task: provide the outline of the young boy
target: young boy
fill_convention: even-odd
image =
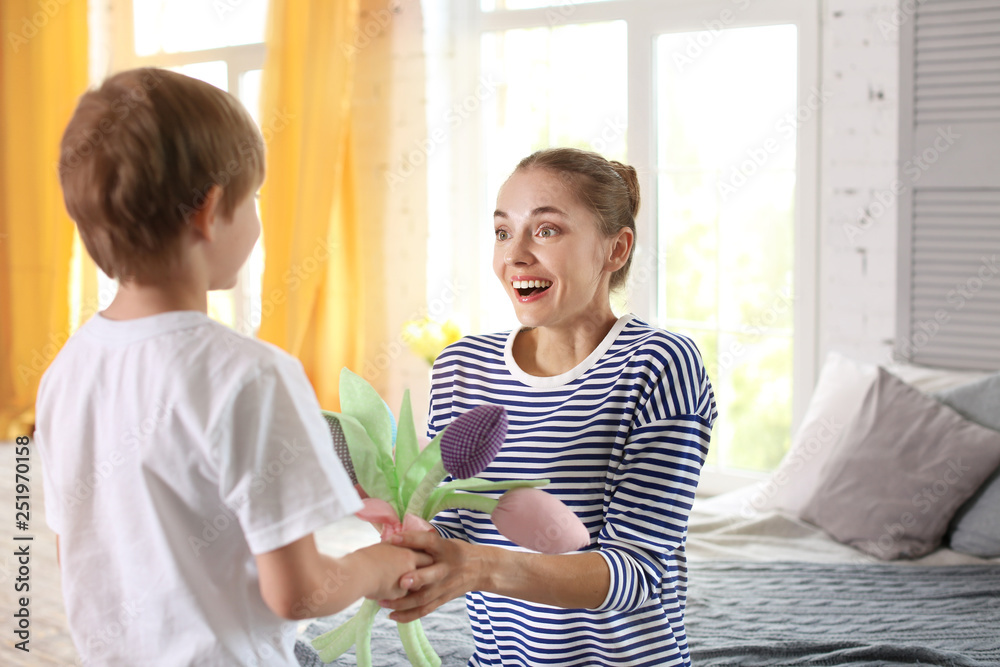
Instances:
[[[207,317],[207,291],[232,287],[260,232],[254,196],[264,177],[263,140],[250,116],[235,98],[201,81],[161,69],[141,69],[119,73],[82,97],[62,139],[59,170],[66,205],[94,262],[121,284],[112,305],[86,322],[64,347],[42,379],[37,400],[37,441],[43,463],[47,522],[57,534],[65,601],[72,635],[84,665],[294,665],[295,620],[335,613],[362,596],[377,599],[403,596],[402,575],[430,562],[424,554],[380,543],[336,559],[317,552],[312,532],[361,508],[360,501],[334,451],[318,402],[299,361],[277,347],[237,334]]]

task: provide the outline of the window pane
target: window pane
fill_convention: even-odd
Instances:
[[[627,34],[625,21],[513,30],[483,34],[481,45],[483,78],[491,91],[483,103],[483,125],[485,129],[486,187],[483,211],[491,215],[499,188],[520,160],[536,150],[558,146],[576,147],[598,152],[610,159],[626,160],[627,119]],[[492,274],[492,219],[482,219],[480,231],[484,240],[480,283],[491,287],[481,295],[481,327],[485,330],[512,325],[513,317],[508,299]]]
[[[263,232],[242,271],[241,280],[244,286],[244,293],[246,297],[246,313],[236,325],[237,330],[249,335],[256,333],[260,326],[262,314],[262,298],[261,289],[265,258]],[[260,122],[259,115],[262,74],[262,70],[251,70],[243,73],[239,80],[239,98],[259,126]]]
[[[263,70],[258,69],[244,72],[240,77],[239,82],[239,91],[238,95],[240,100],[247,109],[257,124],[260,125],[259,112],[262,76]]]
[[[792,360],[794,195],[795,191],[797,42],[796,26],[786,25],[661,35],[657,43],[658,89],[657,93],[658,241],[667,268],[659,286],[660,313],[667,328],[688,331],[701,347],[715,387],[720,415],[713,438],[714,462],[720,466],[764,470],[774,467],[790,441]]]
[[[165,68],[205,82],[223,90],[228,92],[228,66],[226,61],[210,61]]]
[[[267,10],[267,0],[157,0],[133,0],[135,46],[137,56],[149,56],[160,52],[175,53],[263,42]]]

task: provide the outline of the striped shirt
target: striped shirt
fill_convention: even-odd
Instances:
[[[697,348],[689,338],[652,327],[630,315],[624,315],[588,358],[569,372],[553,377],[533,377],[519,369],[511,354],[515,332],[467,337],[448,347],[434,363],[428,433],[432,437],[461,414],[482,403],[505,406],[510,430],[502,449],[480,477],[490,480],[550,478],[546,490],[567,504],[588,527],[592,549],[605,558],[611,574],[610,590],[601,606],[593,610],[563,609],[481,592],[467,593],[466,600],[476,649],[469,666],[661,666],[690,664],[684,617],[687,578],[684,549],[688,518],[717,411],[713,392]],[[502,536],[484,513],[448,509],[433,521],[443,536],[524,551]]]

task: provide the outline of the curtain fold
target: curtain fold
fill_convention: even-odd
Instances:
[[[88,86],[88,28],[86,0],[61,0],[52,3],[35,0],[4,0],[0,5],[0,134],[0,440],[30,434],[34,420],[34,404],[40,377],[70,334],[69,277],[75,227],[65,211],[57,175],[59,141],[79,96]]]
[[[377,301],[379,288],[363,278],[380,264],[380,251],[372,239],[378,239],[381,221],[359,219],[351,145],[355,59],[354,50],[344,47],[354,42],[361,14],[359,0],[293,0],[271,3],[260,115],[267,148],[267,176],[261,191],[261,212],[265,257],[259,337],[286,349],[301,360],[324,409],[339,409],[338,391],[340,369],[345,366],[360,372],[366,353],[366,342],[372,327],[370,303]]]

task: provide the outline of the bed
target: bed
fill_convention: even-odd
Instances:
[[[946,665],[957,667],[1000,665],[1000,558],[984,559],[941,548],[920,559],[886,563],[831,539],[820,529],[780,511],[745,516],[743,510],[753,488],[696,502],[691,520],[688,543],[689,567],[688,631],[694,665]],[[464,667],[473,647],[463,600],[455,600],[423,620],[425,631],[446,667]],[[408,666],[393,623],[381,613],[372,632],[376,666]],[[311,622],[302,636],[307,640],[337,626],[351,615],[347,613]],[[320,667],[324,665],[304,641],[297,648],[302,665]],[[352,652],[332,664],[340,666],[356,665]]]
[[[1000,666],[1000,545],[1000,513],[995,504],[1000,495],[1000,422],[1000,384],[1000,375],[936,372],[920,368],[894,369],[887,379],[884,370],[839,357],[827,358],[810,407],[788,455],[770,479],[723,495],[696,500],[691,516],[687,546],[689,579],[686,623],[694,666],[877,665],[946,665],[952,667]],[[463,600],[456,600],[424,619],[425,631],[446,666],[463,666],[473,651]],[[373,643],[376,666],[408,665],[393,625],[383,612],[376,621]],[[347,613],[309,623],[297,647],[301,664],[311,667],[323,665],[306,641],[348,619]],[[962,522],[979,511],[990,534],[987,541],[966,540]],[[840,423],[838,437],[817,438],[809,425]],[[352,653],[332,664],[355,665]],[[936,414],[938,402],[949,406],[946,413]],[[878,471],[889,460],[893,474]],[[904,518],[915,514],[915,530]],[[885,397],[885,385],[898,393]]]

